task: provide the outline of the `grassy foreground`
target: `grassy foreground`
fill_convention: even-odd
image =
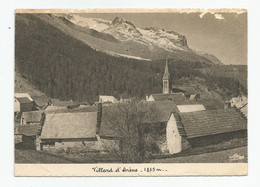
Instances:
[[[33,150],[27,150],[15,149],[15,163],[115,163],[115,160],[111,160],[108,155],[100,155],[95,154],[83,155],[66,155],[62,156]],[[155,159],[150,162],[155,163],[224,163],[243,162],[247,162],[247,146],[231,149],[223,151],[214,152],[201,154],[188,156],[184,156],[172,158]],[[233,155],[235,155],[234,159],[230,159]],[[236,158],[236,154],[239,158]]]

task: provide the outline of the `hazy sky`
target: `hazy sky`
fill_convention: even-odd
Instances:
[[[201,51],[213,54],[219,58],[224,64],[247,64],[247,13],[238,14],[236,13],[165,13],[93,13],[91,14],[85,14],[86,17],[94,17],[109,20],[113,20],[117,16],[129,20],[137,27],[143,28],[148,27],[155,27],[168,30],[172,30],[186,36],[190,48]]]

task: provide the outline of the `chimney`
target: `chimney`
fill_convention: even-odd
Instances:
[[[99,134],[100,128],[102,117],[102,103],[99,102],[98,104],[97,119],[96,129],[96,133]]]
[[[231,104],[230,101],[225,101],[224,108],[225,109],[230,109],[231,108]]]

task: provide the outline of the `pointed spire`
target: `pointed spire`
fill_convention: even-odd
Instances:
[[[170,75],[168,67],[168,59],[166,60],[165,71],[163,75],[163,79],[165,80],[166,79],[170,79]]]

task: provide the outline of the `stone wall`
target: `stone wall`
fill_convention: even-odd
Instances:
[[[105,139],[100,139],[99,141],[95,140],[76,140],[70,139],[72,140],[64,140],[49,142],[42,142],[42,150],[48,151],[51,152],[58,152],[73,153],[92,152],[100,151],[103,152],[107,152],[114,149],[119,150],[119,140]]]

